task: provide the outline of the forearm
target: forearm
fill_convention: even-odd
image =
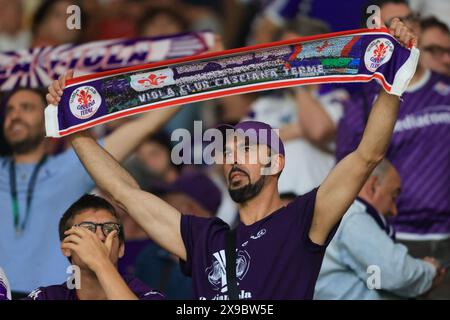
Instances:
[[[122,277],[117,270],[117,268],[109,261],[99,264],[95,271],[97,278],[99,281],[102,288],[105,293],[108,300],[137,300],[138,298],[130,289]]]
[[[81,162],[97,185],[100,188],[114,199],[119,198],[120,193],[129,188],[140,188],[136,182],[127,171],[122,168],[119,164],[108,152],[101,148],[88,132],[82,132],[80,133],[76,133],[70,136],[69,139]]]
[[[381,90],[379,95],[373,106],[361,141],[355,152],[366,162],[375,167],[378,162],[381,161],[385,154],[389,144],[397,117],[400,102],[398,97],[387,93],[383,90]]]
[[[159,129],[178,111],[180,107],[172,107],[166,109],[148,112],[139,118],[123,125],[117,129],[105,138],[105,149],[119,162],[125,160],[147,136],[155,132]]]
[[[295,92],[295,97],[299,107],[299,122],[304,132],[305,137],[312,142],[316,144],[320,144],[328,143],[335,134],[336,128],[332,120],[316,97],[306,88],[298,88]]]

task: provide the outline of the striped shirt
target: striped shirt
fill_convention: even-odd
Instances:
[[[437,240],[450,237],[450,78],[427,70],[425,75],[404,93],[390,146],[387,153],[388,158],[398,170],[402,179],[402,192],[398,200],[399,215],[393,220],[397,233],[397,239],[410,240]],[[338,160],[354,150],[360,142],[371,106],[379,89],[378,85],[372,83],[365,87],[365,93],[353,98],[345,107],[344,115],[338,127],[337,146],[337,156]]]

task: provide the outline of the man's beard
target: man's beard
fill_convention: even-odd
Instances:
[[[7,134],[5,134],[5,138],[7,142],[10,146],[13,151],[14,154],[26,154],[34,150],[41,144],[45,137],[45,133],[43,132],[35,134],[29,133],[26,138],[23,139],[18,141],[12,141],[9,139]],[[28,132],[31,132],[30,128]]]
[[[231,199],[237,203],[243,203],[255,197],[259,194],[262,189],[264,185],[266,176],[264,175],[262,176],[261,176],[259,180],[252,184],[249,177],[248,177],[249,181],[250,182],[246,185],[240,188],[234,189],[228,188],[228,189]],[[247,174],[241,170],[237,169],[239,170],[234,170],[234,171],[238,171],[243,173],[247,175],[248,176]],[[230,176],[233,171],[234,168],[230,171]]]

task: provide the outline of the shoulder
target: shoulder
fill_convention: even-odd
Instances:
[[[123,276],[124,279],[131,291],[141,300],[164,300],[165,296],[159,291],[151,288],[144,283],[136,277],[129,275],[126,276]]]
[[[317,187],[306,193],[295,198],[286,208],[294,207],[302,209],[310,208],[312,206],[313,208],[316,200],[316,199],[318,188],[319,187]]]
[[[374,229],[378,231],[379,227],[374,220],[366,211],[366,207],[361,203],[357,200],[355,200],[345,214],[342,219],[339,229],[339,234],[345,235],[349,236],[354,233],[358,233],[362,235],[368,233],[362,230],[369,230]]]
[[[181,218],[181,225],[182,229],[187,227],[192,228],[192,227],[197,228],[204,230],[225,230],[229,228],[228,224],[219,218],[215,217],[211,218],[206,218],[198,217],[191,215],[183,214]]]
[[[70,292],[72,291],[67,288],[66,283],[65,284],[46,286],[48,287],[39,287],[35,289],[27,296],[26,300],[70,300]]]

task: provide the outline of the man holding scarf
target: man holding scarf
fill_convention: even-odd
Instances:
[[[258,132],[257,136],[232,135],[233,139],[227,139],[223,156],[224,164],[223,169],[231,197],[239,204],[240,223],[236,229],[230,232],[227,224],[216,218],[202,218],[184,215],[156,196],[141,190],[131,176],[86,132],[78,132],[70,136],[70,140],[79,158],[98,186],[111,196],[118,205],[127,211],[160,246],[179,257],[185,274],[193,276],[194,298],[203,299],[312,299],[315,285],[325,251],[342,217],[353,202],[372,171],[383,158],[390,140],[399,108],[399,97],[391,95],[382,90],[374,103],[363,138],[358,148],[337,164],[320,186],[285,206],[280,198],[277,183],[285,162],[283,144],[271,127],[264,123],[253,121],[243,122],[234,126],[221,126],[221,130],[231,129]],[[399,19],[394,19],[390,27],[390,32],[404,46],[417,44],[415,37]],[[53,96],[48,102],[52,103],[59,95]],[[250,163],[248,159],[257,159],[256,163]]]

